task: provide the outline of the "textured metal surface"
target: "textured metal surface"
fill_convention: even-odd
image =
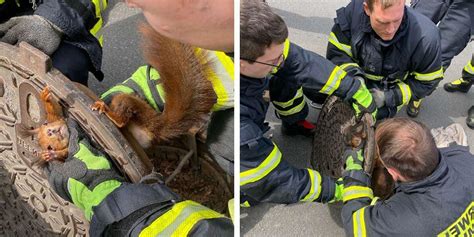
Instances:
[[[352,138],[353,132],[350,128],[356,125],[356,121],[352,107],[335,96],[331,96],[326,101],[321,111],[316,124],[317,128],[314,137],[311,159],[311,163],[314,168],[323,174],[338,178],[342,176],[344,162],[342,158],[345,148],[349,145]],[[362,119],[364,133],[367,138],[364,147],[364,155],[365,159],[364,166],[364,170],[371,175],[374,163],[374,130],[372,126],[372,120],[367,113]]]
[[[41,52],[22,42],[18,47],[0,43],[0,209],[0,236],[88,236],[88,223],[84,218],[81,210],[57,196],[50,188],[47,180],[41,169],[32,165],[36,159],[39,149],[37,142],[34,137],[19,134],[19,126],[32,127],[38,127],[45,119],[45,114],[37,95],[47,84],[54,96],[64,107],[68,108],[68,116],[76,120],[118,165],[122,172],[132,181],[136,182],[151,170],[151,166],[142,161],[116,127],[104,116],[99,116],[88,108],[93,101],[56,70],[52,68],[50,59]]]

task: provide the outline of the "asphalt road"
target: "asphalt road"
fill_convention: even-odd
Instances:
[[[314,203],[307,204],[280,205],[270,204],[264,204],[254,207],[241,209],[241,235],[246,236],[339,236],[344,236],[344,231],[331,217],[326,205]],[[274,10],[283,17],[289,27],[290,39],[301,46],[324,56],[326,52],[327,39],[332,26],[336,10],[350,2],[345,0],[303,0],[299,1],[277,0],[267,0]],[[463,126],[468,137],[471,152],[474,152],[474,132],[465,125],[465,119],[467,115],[467,109],[474,103],[474,91],[467,94],[453,94],[445,92],[441,87],[446,83],[460,77],[462,68],[469,59],[474,47],[472,42],[461,54],[454,58],[452,64],[445,74],[445,79],[440,83],[439,87],[424,103],[420,114],[417,119],[432,128],[447,126],[453,123],[459,123]],[[282,151],[284,158],[296,167],[303,168],[310,167],[309,161],[311,153],[311,139],[300,136],[294,137],[288,137],[280,134],[281,121],[274,117],[273,108],[268,111],[267,119],[272,126],[273,139]],[[312,109],[308,120],[316,122],[318,111]],[[407,117],[405,110],[399,112],[399,116]]]

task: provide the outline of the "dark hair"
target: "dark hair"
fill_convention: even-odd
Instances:
[[[401,175],[409,181],[416,181],[424,179],[434,171],[439,162],[439,152],[437,148],[433,137],[427,127],[416,121],[406,118],[393,118],[382,122],[376,129],[375,136],[376,144],[378,148],[381,159],[386,167],[393,168],[399,171]]]
[[[379,1],[382,6],[382,9],[385,9],[390,7],[396,3],[397,1],[401,1],[399,0],[365,0],[366,4],[367,4],[370,11],[372,12],[373,10],[373,6],[375,2],[375,1]]]
[[[241,58],[252,60],[256,59],[264,54],[265,50],[273,44],[282,44],[288,36],[288,29],[285,22],[279,15],[275,14],[269,6],[261,0],[241,0],[240,17],[240,48]]]

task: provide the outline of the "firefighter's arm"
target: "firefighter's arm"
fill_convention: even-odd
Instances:
[[[83,211],[87,220],[91,220],[90,231],[91,236],[162,236],[232,236],[233,228],[231,220],[195,202],[183,200],[164,185],[158,183],[152,184],[133,184],[125,182],[123,177],[118,173],[104,152],[94,146],[87,135],[75,121],[69,119],[68,126],[70,134],[68,157],[64,162],[50,161],[45,169],[48,176],[49,183],[59,196],[75,205]]]
[[[442,66],[440,39],[436,30],[432,36],[423,38],[416,48],[415,52],[413,55],[412,64],[413,70],[408,77],[405,83],[407,84],[411,91],[411,96],[415,99],[421,99],[431,94],[436,88],[439,83],[444,77],[444,72]]]
[[[107,0],[78,0],[74,1],[44,0],[42,4],[39,5],[34,14],[42,17],[46,19],[61,30],[69,39],[82,39],[89,33],[95,36],[102,26],[103,22],[102,16],[103,12],[107,6]]]
[[[350,27],[348,23],[342,20],[344,17],[338,17],[331,31],[329,36],[326,57],[328,59],[336,65],[340,66],[344,70],[353,76],[363,76],[363,72],[362,70],[354,59],[351,47],[350,38]],[[338,14],[342,10],[338,9]]]
[[[303,49],[297,45],[287,41],[288,47],[287,55],[283,67],[278,70],[275,75],[284,78],[291,78],[301,83],[304,88],[312,89],[309,91],[316,91],[320,93],[329,95],[333,94],[352,104],[357,113],[363,111],[371,113],[375,112],[376,108],[371,95],[364,84],[363,79],[359,80],[355,79],[359,76],[354,77],[345,71],[340,67],[335,65],[330,61],[311,51]],[[285,51],[286,53],[286,44]]]
[[[355,149],[349,148],[344,152],[345,166],[345,170],[343,174],[343,181],[344,187],[342,193],[342,199],[344,203],[341,214],[344,228],[347,236],[390,236],[397,235],[397,226],[394,226],[394,222],[401,223],[397,214],[397,212],[393,211],[403,207],[395,204],[397,202],[385,202],[379,201],[377,197],[374,198],[372,190],[370,187],[370,178],[363,170],[363,165],[364,159],[362,155],[362,149],[357,148]]]
[[[258,135],[260,131],[252,122],[245,119],[241,121],[241,147],[240,182],[241,192],[252,199],[259,202],[282,203],[286,204],[300,202],[328,202],[336,199],[340,200],[340,193],[342,190],[342,186],[337,184],[331,178],[323,176],[317,171],[310,169],[299,169],[292,166],[284,160],[281,152],[275,144],[270,140]],[[248,129],[253,131],[242,132],[242,130]],[[257,136],[249,136],[249,134],[254,134]]]

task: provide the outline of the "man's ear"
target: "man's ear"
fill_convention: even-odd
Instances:
[[[371,13],[367,3],[364,1],[363,4],[364,10],[366,14],[366,15],[370,16],[370,12]]]
[[[386,167],[387,170],[390,174],[394,180],[394,181],[398,182],[396,181],[402,181],[402,182],[406,180],[400,173],[399,171],[393,168]]]

